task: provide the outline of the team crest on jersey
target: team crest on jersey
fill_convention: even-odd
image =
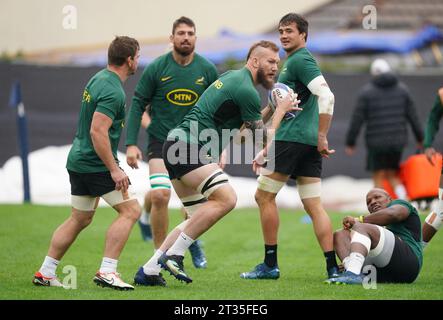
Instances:
[[[180,106],[189,106],[195,104],[199,97],[198,94],[191,90],[187,89],[177,89],[170,91],[166,96],[167,100],[173,104]]]
[[[205,85],[204,84],[205,77],[203,75],[202,77],[197,79],[195,82],[195,84],[201,85]]]

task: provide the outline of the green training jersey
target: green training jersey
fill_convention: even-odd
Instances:
[[[283,120],[276,134],[275,140],[282,141],[298,142],[314,146],[317,146],[318,136],[318,131],[319,113],[317,101],[317,97],[311,93],[307,86],[314,78],[322,74],[315,60],[309,51],[305,48],[300,48],[288,56],[278,77],[278,82],[284,83],[292,89],[298,94],[298,99],[301,100],[299,107],[303,108],[296,118],[288,119]]]
[[[424,147],[427,148],[432,146],[432,143],[439,128],[439,122],[443,115],[443,106],[442,99],[438,93],[433,106],[433,107],[429,115],[426,128],[425,130]]]
[[[114,158],[118,163],[117,152],[118,145],[124,124],[125,116],[125,93],[119,76],[113,72],[106,69],[100,71],[91,78],[87,84],[83,94],[82,102],[76,135],[69,153],[66,168],[72,171],[80,173],[88,173],[108,171],[108,168],[104,164],[97,154],[93,146],[90,131],[93,116],[94,112],[99,112],[107,116],[112,119],[112,124],[108,131],[111,148]]]
[[[182,141],[193,144],[208,145],[211,141],[211,156],[216,157],[215,150],[219,155],[223,149],[229,142],[233,135],[228,133],[235,129],[239,129],[245,121],[255,121],[261,119],[261,100],[259,94],[254,85],[251,73],[246,67],[239,70],[231,71],[226,72],[205,91],[196,105],[191,111],[183,120],[176,129],[172,130],[168,136],[168,140],[173,140],[177,138]],[[215,134],[217,137],[218,141],[213,140]]]
[[[147,129],[148,134],[153,136],[161,141],[165,140],[170,130],[174,128],[180,123],[183,118],[193,107],[207,87],[217,79],[218,75],[215,66],[210,62],[201,56],[195,53],[192,62],[185,66],[178,64],[173,58],[172,51],[161,56],[146,67],[136,87],[128,118],[126,145],[136,145],[142,115],[149,103],[151,122]]]
[[[421,268],[423,260],[423,253],[421,244],[422,238],[422,231],[420,219],[416,208],[412,206],[408,201],[402,200],[397,199],[392,201],[388,206],[389,207],[396,205],[402,205],[408,209],[409,215],[407,219],[403,221],[396,223],[390,224],[385,227],[392,232],[404,241],[412,250],[417,257]]]

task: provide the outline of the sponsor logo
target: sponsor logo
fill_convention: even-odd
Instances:
[[[98,278],[102,281],[110,285],[113,285],[114,283],[114,278],[108,279],[104,278],[106,277],[99,276]]]
[[[178,265],[175,261],[169,260],[166,263],[167,267],[175,274],[179,274],[180,272],[179,266]]]
[[[163,77],[162,76],[161,81],[164,82],[172,78],[172,76],[165,76],[167,77]]]
[[[166,97],[168,101],[176,105],[183,106],[190,106],[195,104],[199,97],[198,94],[191,90],[187,89],[176,89],[167,93]]]

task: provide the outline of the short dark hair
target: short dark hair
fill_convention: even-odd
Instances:
[[[279,47],[273,42],[265,40],[261,40],[261,41],[255,43],[250,47],[246,60],[250,60],[249,59],[253,51],[258,47],[269,48],[275,52],[279,52]]]
[[[138,41],[136,39],[125,36],[116,36],[114,40],[111,43],[108,49],[108,65],[122,66],[126,61],[128,57],[134,58],[140,48]]]
[[[301,33],[305,33],[305,41],[307,41],[308,37],[308,21],[302,16],[298,14],[294,13],[289,13],[282,17],[279,23],[279,26],[284,26],[288,25],[292,23],[295,23],[300,34]]]
[[[195,29],[194,30],[195,32],[196,28],[194,23],[190,18],[183,16],[174,21],[172,29],[172,34],[174,34],[177,27],[181,24],[185,24]]]

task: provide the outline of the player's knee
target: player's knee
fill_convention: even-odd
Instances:
[[[302,202],[304,209],[311,217],[318,217],[325,216],[329,217],[323,207],[319,198],[315,199],[306,199],[302,200]]]
[[[82,213],[78,214],[74,214],[72,215],[72,219],[76,224],[79,229],[83,229],[87,227],[91,223],[93,219],[93,215],[85,213]]]
[[[231,192],[227,194],[226,195],[226,196],[224,200],[223,199],[223,204],[225,208],[225,211],[229,212],[235,208],[237,201],[237,195],[234,193],[236,192]]]
[[[158,207],[162,207],[167,206],[170,198],[171,192],[170,190],[164,189],[161,189],[157,190],[152,190],[151,193],[151,201],[152,205]]]
[[[215,200],[223,212],[227,213],[234,209],[236,205],[237,201],[237,196],[235,192],[232,188],[226,190],[223,193],[219,192],[213,194],[214,196],[213,200]]]
[[[255,200],[258,206],[261,206],[267,203],[275,201],[276,194],[257,189],[256,193],[255,194]]]
[[[131,220],[135,223],[140,217],[142,209],[138,201],[134,200],[135,201],[129,201],[125,203],[123,207],[122,207],[118,210],[120,214],[124,216],[126,218]]]
[[[343,230],[338,230],[333,233],[333,242],[334,248],[338,246],[343,242],[348,239],[350,240],[350,232],[347,230],[341,229]]]
[[[365,224],[360,223],[356,223],[352,226],[352,230],[357,232],[367,234],[368,232],[366,231],[368,231]]]

